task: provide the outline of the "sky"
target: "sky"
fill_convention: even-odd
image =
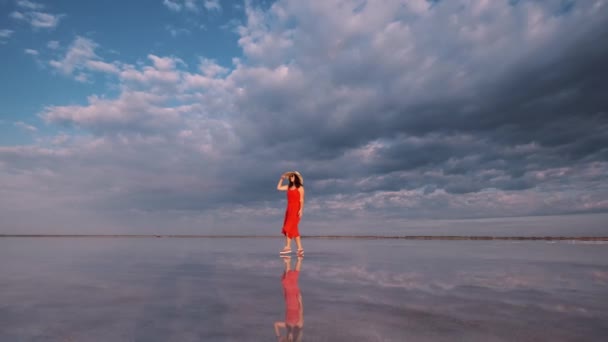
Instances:
[[[474,225],[477,233],[521,234],[545,226],[545,233],[583,233],[588,226],[605,235],[608,218],[608,63],[608,0],[426,0],[223,1],[217,0],[75,1],[0,0],[0,233],[53,233],[280,234],[285,207],[285,194],[275,190],[280,174],[295,169],[303,175],[307,198],[300,228],[303,234],[459,233]]]

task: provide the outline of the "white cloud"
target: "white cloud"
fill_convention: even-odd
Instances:
[[[246,10],[247,20],[247,24],[238,27],[237,31],[241,37],[238,42],[246,55],[254,61],[264,61],[267,63],[277,64],[289,58],[290,54],[290,48],[294,46],[293,42],[295,30],[280,26],[287,24],[280,15],[276,17],[277,23],[270,26],[275,19],[272,13],[266,13],[259,9],[247,6]],[[274,12],[283,13],[283,10],[275,10],[279,6],[273,6]],[[323,39],[328,39],[324,35]]]
[[[0,38],[10,38],[14,32],[15,31],[7,29],[3,29],[1,30],[0,31]]]
[[[163,70],[166,71],[170,70],[174,70],[178,64],[184,64],[184,63],[181,59],[174,57],[160,57],[153,55],[148,55],[148,57],[153,63],[155,68],[159,70]]]
[[[20,12],[16,11],[15,11],[10,14],[10,16],[11,18],[21,20],[25,20],[26,18],[24,14]]]
[[[173,11],[178,12],[184,10],[192,12],[199,12],[200,8],[198,4],[199,0],[163,0],[163,4],[168,8]],[[202,0],[202,6],[208,11],[221,11],[221,6],[218,0]]]
[[[228,69],[223,67],[218,64],[213,60],[205,58],[202,58],[199,66],[199,70],[206,76],[210,77],[214,77],[220,75],[226,74],[229,70]]]
[[[80,69],[85,65],[87,61],[92,60],[97,58],[95,51],[98,45],[90,39],[78,36],[70,46],[66,54],[62,60],[54,60],[50,61],[50,65],[67,75],[71,74],[76,69]]]
[[[169,8],[171,10],[178,12],[181,10],[182,6],[181,4],[174,0],[163,0],[163,4]]]
[[[17,6],[21,8],[19,11],[12,12],[10,16],[14,19],[26,21],[35,29],[52,29],[58,26],[60,21],[65,15],[61,14],[53,14],[41,11],[45,6],[41,4],[25,0],[17,1]]]
[[[58,41],[52,40],[47,43],[47,47],[50,49],[55,50],[59,48],[60,46],[60,45]]]
[[[17,6],[27,9],[32,10],[39,10],[44,8],[44,5],[26,0],[20,0],[18,1],[17,2]]]
[[[27,48],[29,49],[25,49],[24,52],[27,54],[35,56],[39,55],[39,52],[37,50],[31,49]]]
[[[172,37],[176,37],[180,35],[192,34],[191,33],[191,31],[185,28],[177,28],[171,25],[166,25],[165,28],[171,35]]]
[[[118,99],[112,100],[91,96],[88,100],[88,106],[53,106],[47,107],[40,116],[48,122],[69,125],[73,125],[95,131],[100,131],[145,130],[151,130],[160,131],[168,128],[178,123],[180,114],[188,110],[189,106],[166,107],[162,105],[167,100],[167,96],[149,94],[144,92],[123,92]]]
[[[37,128],[31,125],[25,123],[21,121],[19,121],[14,123],[15,126],[30,132],[37,132],[38,130]]]
[[[204,6],[207,10],[212,11],[219,11],[221,10],[221,6],[219,0],[205,0],[204,2]]]
[[[198,6],[197,8],[196,1],[198,0],[183,0],[184,2],[184,8],[185,8],[190,11],[198,11]]]
[[[46,122],[79,127],[100,134],[110,134],[114,132],[141,132],[147,134],[164,134],[174,127],[186,125],[192,117],[198,117],[208,112],[213,112],[213,108],[222,108],[223,104],[215,104],[208,100],[225,101],[224,80],[213,78],[228,71],[209,60],[204,60],[202,64],[208,75],[190,74],[179,69],[186,64],[180,58],[148,55],[151,65],[140,66],[113,64],[88,59],[85,63],[87,70],[97,70],[112,73],[118,73],[122,94],[116,99],[107,99],[95,96],[90,97],[87,106],[49,106],[40,115]],[[191,77],[202,77],[210,88],[206,93],[196,93],[196,85],[191,81]],[[78,54],[92,58],[91,50],[83,49],[89,53]],[[211,150],[207,144],[201,151],[209,152]],[[77,68],[68,68],[67,71],[73,71]],[[222,97],[216,98],[221,91]],[[181,138],[190,138],[182,134]],[[222,134],[224,138],[230,134]],[[82,81],[88,81],[85,76]]]
[[[51,60],[49,64],[56,69],[65,75],[74,75],[75,80],[82,82],[90,82],[90,76],[86,72],[88,71],[112,74],[119,74],[123,65],[117,62],[110,63],[102,61],[95,51],[100,46],[92,40],[84,37],[77,36],[68,49],[64,57],[59,60]],[[55,41],[51,41],[48,45],[52,48],[58,48],[59,44]]]
[[[58,26],[61,19],[64,15],[59,15],[41,12],[37,11],[25,12],[24,13],[15,11],[11,15],[12,18],[20,20],[27,21],[33,28],[52,29]]]
[[[0,44],[5,44],[15,31],[7,29],[3,29],[1,30],[0,31]]]
[[[47,13],[39,12],[31,12],[31,18],[30,23],[33,27],[38,28],[55,28],[58,24],[63,15],[56,15]]]
[[[74,80],[75,80],[82,83],[91,83],[91,80],[89,79],[89,75],[88,75],[84,73],[79,73],[74,76]]]
[[[148,55],[148,59],[152,61],[152,65],[143,66],[140,70],[132,65],[124,65],[119,75],[120,80],[127,86],[145,90],[151,93],[169,93],[177,95],[177,87],[180,86],[180,82],[185,74],[177,68],[185,63],[181,59],[174,57],[161,57],[153,55]]]
[[[235,18],[231,19],[227,22],[221,25],[220,28],[223,30],[225,30],[238,33],[238,29],[242,24],[242,22],[238,19]]]
[[[120,71],[118,66],[114,64],[108,63],[102,61],[94,60],[87,60],[85,65],[89,69],[95,71],[103,72],[107,73],[118,74]]]

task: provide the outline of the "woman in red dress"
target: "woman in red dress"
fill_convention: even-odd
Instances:
[[[302,340],[304,320],[303,317],[303,307],[301,291],[298,285],[298,280],[301,268],[302,261],[303,257],[298,257],[294,270],[291,269],[291,258],[285,255],[284,259],[285,267],[281,280],[285,302],[285,320],[274,323],[275,334],[279,341],[297,342]],[[281,328],[285,328],[285,336],[281,335]]]
[[[287,207],[283,224],[282,233],[286,238],[285,246],[280,252],[282,255],[291,253],[291,240],[295,239],[297,247],[297,252],[298,256],[303,256],[304,250],[301,243],[298,225],[303,212],[305,191],[303,185],[303,178],[298,171],[284,173],[281,177],[277,186],[278,190],[287,192]],[[287,178],[289,179],[289,185],[283,185],[283,181]]]

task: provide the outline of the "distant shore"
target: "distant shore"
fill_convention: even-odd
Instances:
[[[566,240],[583,241],[608,241],[608,236],[506,236],[484,236],[448,235],[438,236],[406,235],[403,236],[395,235],[307,235],[302,235],[302,238],[313,239],[391,239],[414,240],[518,240],[516,241],[529,240],[562,241]],[[0,238],[284,238],[279,235],[186,235],[155,234],[74,234],[0,234]]]

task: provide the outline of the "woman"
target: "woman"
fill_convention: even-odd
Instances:
[[[282,276],[281,280],[285,302],[285,320],[276,322],[274,325],[275,335],[280,342],[297,342],[302,341],[304,320],[303,317],[303,305],[301,292],[298,284],[298,280],[301,268],[302,261],[303,257],[298,257],[296,263],[295,270],[291,270],[291,258],[288,256],[284,256],[285,269]],[[285,329],[285,336],[281,336],[281,329]]]
[[[305,193],[303,185],[303,178],[298,171],[283,173],[276,188],[281,191],[287,191],[287,207],[283,224],[282,233],[286,238],[286,242],[284,248],[280,251],[280,255],[291,254],[291,240],[295,239],[297,247],[297,256],[304,256],[304,250],[301,243],[298,226],[304,207],[304,197]],[[289,179],[289,185],[283,185],[283,181],[287,178]]]

